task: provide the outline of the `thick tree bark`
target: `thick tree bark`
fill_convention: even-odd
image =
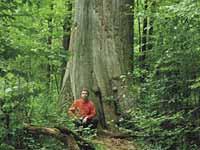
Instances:
[[[80,91],[84,86],[89,89],[91,98],[95,103],[97,107],[98,113],[101,114],[105,111],[105,118],[101,117],[100,119],[111,121],[116,119],[116,116],[113,101],[106,102],[106,98],[113,95],[112,87],[116,87],[120,93],[120,76],[132,70],[133,66],[133,61],[132,57],[133,51],[133,17],[130,6],[133,6],[133,0],[93,0],[95,1],[87,0],[75,0],[75,11],[74,22],[71,34],[70,47],[70,51],[72,56],[69,61],[66,70],[64,80],[64,84],[63,89],[68,86],[65,81],[70,77],[72,91],[75,99],[79,97]],[[99,92],[102,98],[98,98],[99,94],[95,94]]]

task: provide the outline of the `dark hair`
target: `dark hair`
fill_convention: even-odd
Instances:
[[[87,88],[83,88],[80,93],[81,95],[82,91],[86,91],[88,94],[89,97],[89,90]]]

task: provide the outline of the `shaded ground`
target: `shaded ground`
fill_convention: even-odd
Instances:
[[[132,142],[134,141],[125,140],[127,139],[114,138],[103,136],[99,137],[97,137],[93,142],[97,144],[99,144],[103,146],[103,150],[105,149],[106,150],[139,150],[135,147],[137,146]]]

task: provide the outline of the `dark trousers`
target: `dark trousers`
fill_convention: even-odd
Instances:
[[[92,129],[96,129],[98,124],[98,120],[97,117],[95,117],[91,119],[86,122],[83,122],[83,119],[75,120],[74,123],[76,127],[84,126],[82,127],[84,128],[88,127]]]

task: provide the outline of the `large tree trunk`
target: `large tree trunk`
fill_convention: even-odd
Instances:
[[[74,23],[72,28],[70,44],[71,59],[69,60],[66,71],[63,84],[64,84],[63,89],[68,85],[65,84],[69,76],[70,78],[72,91],[75,99],[80,96],[80,90],[84,87],[89,88],[91,99],[95,102],[102,125],[106,128],[105,119],[103,114],[105,110],[105,116],[107,121],[115,120],[116,118],[114,103],[106,101],[106,98],[113,95],[113,87],[118,89],[120,95],[120,76],[127,73],[128,71],[132,71],[133,66],[133,58],[131,57],[133,53],[133,18],[130,6],[134,5],[132,0],[75,0],[75,8]]]

